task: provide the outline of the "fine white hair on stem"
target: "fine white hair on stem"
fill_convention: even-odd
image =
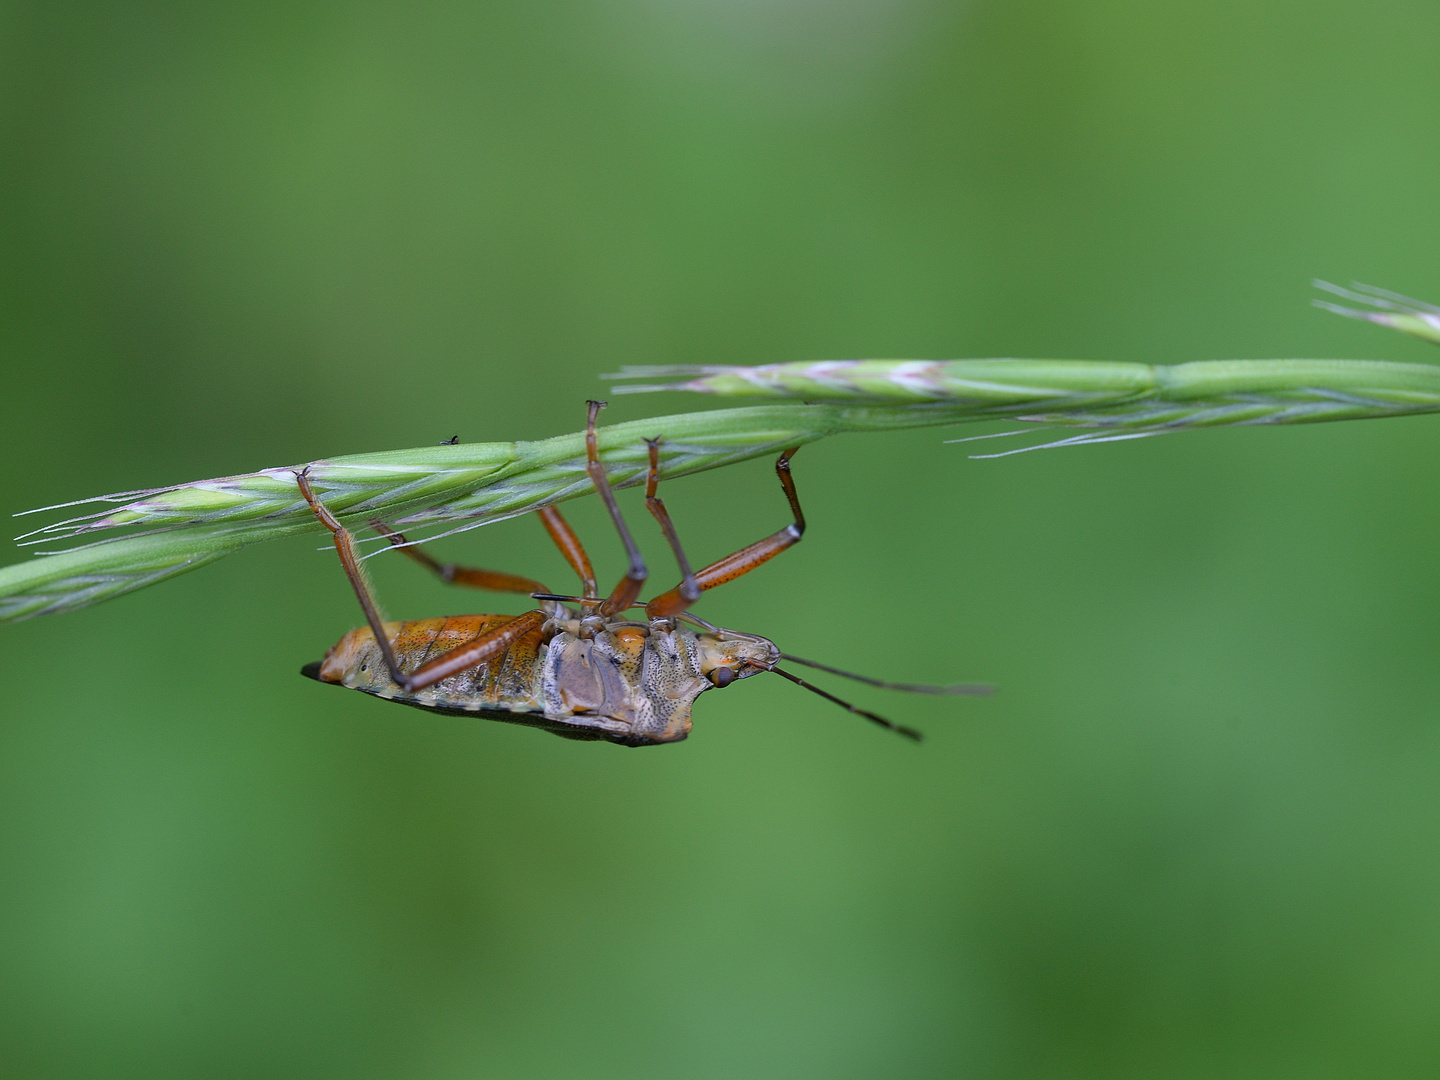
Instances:
[[[95,496],[47,506],[15,512],[11,516],[15,518],[83,505],[88,505],[102,502],[111,504],[127,502],[136,497],[154,494],[164,489],[136,489],[131,491],[119,492],[101,496]],[[102,511],[93,516],[102,516],[107,511]]]
[[[1027,429],[1017,429],[1008,431],[978,435],[955,439],[943,440],[945,445],[965,443],[992,439],[1012,437],[1016,435],[1031,434],[1046,429],[1040,428],[1031,428]]]
[[[1440,307],[1396,292],[1351,281],[1349,288],[1319,279],[1313,279],[1312,286],[1349,300],[1382,309],[1412,313],[1421,312],[1440,315]]]
[[[1387,327],[1433,343],[1440,343],[1440,307],[1392,291],[1352,282],[1348,288],[1319,280],[1313,283],[1316,287],[1355,303],[1365,305],[1365,309],[1350,307],[1319,299],[1311,301],[1314,306],[1345,317]]]
[[[1032,451],[1086,445],[1091,445],[1141,439],[1167,433],[1159,430],[1148,430],[1108,435],[1096,433],[1088,433],[1046,443],[989,454],[967,455],[972,460],[992,460],[1011,456]]]

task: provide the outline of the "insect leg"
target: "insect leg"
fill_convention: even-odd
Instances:
[[[544,611],[529,611],[422,665],[408,676],[404,688],[411,691],[424,688],[481,663],[490,657],[509,648],[520,638],[540,628],[548,617]]]
[[[617,529],[629,559],[629,567],[625,575],[598,609],[597,614],[606,618],[625,610],[635,601],[648,575],[646,564],[623,519],[608,480],[608,476],[599,459],[596,426],[597,415],[606,403],[592,400],[588,402],[586,437],[587,471]]]
[[[688,605],[698,599],[701,591],[664,503],[656,494],[659,480],[659,438],[646,440],[649,451],[649,465],[646,490],[646,505],[659,524],[674,554],[682,574],[682,581],[676,590]]]
[[[413,689],[410,679],[400,671],[390,640],[385,633],[382,620],[371,595],[357,556],[352,535],[318,499],[308,481],[308,468],[295,474],[300,492],[322,525],[332,532],[334,544],[343,567],[360,604],[394,682],[407,690]]]
[[[441,564],[417,546],[410,545],[405,535],[391,528],[382,521],[377,519],[370,522],[371,528],[387,538],[391,545],[416,562],[430,570],[446,583],[487,590],[528,594],[549,592],[548,588],[540,582],[521,576],[482,569],[465,567],[451,563]]]
[[[407,556],[434,573],[447,583],[497,591],[553,596],[547,586],[533,579],[484,569],[464,567],[451,563],[441,564],[417,546],[410,544],[404,534],[393,529],[378,518],[370,522],[371,528],[387,538],[391,544]],[[593,569],[581,542],[556,507],[542,507],[537,513],[550,536],[582,581],[584,599],[594,599],[598,592]]]
[[[791,508],[794,521],[775,533],[698,571],[694,576],[699,589],[704,591],[728,582],[756,568],[800,540],[807,525],[799,503],[789,464],[798,447],[792,447],[781,454],[776,463],[776,472]],[[646,607],[648,617],[672,616],[685,610],[693,601],[685,597],[683,584],[654,598]]]
[[[556,506],[545,506],[536,511],[551,538],[582,581],[584,599],[590,599],[598,596],[598,588],[593,568],[582,544]]]

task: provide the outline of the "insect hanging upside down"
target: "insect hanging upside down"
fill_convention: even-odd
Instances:
[[[553,505],[535,511],[582,583],[582,596],[558,596],[537,581],[503,573],[437,563],[380,520],[370,524],[392,544],[451,584],[531,595],[542,606],[518,616],[483,614],[383,623],[363,577],[352,536],[319,500],[304,471],[295,474],[301,493],[322,524],[332,532],[337,551],[369,625],[349,632],[321,660],[302,669],[302,674],[437,713],[474,716],[541,728],[567,738],[640,746],[682,741],[691,731],[691,706],[701,693],[765,671],[775,673],[897,733],[919,740],[920,733],[849,704],[776,666],[782,658],[888,689],[937,694],[988,693],[984,686],[935,687],[881,682],[790,656],[762,637],[713,626],[687,612],[702,592],[749,572],[800,540],[806,526],[788,464],[795,448],[783,452],[775,465],[794,520],[774,534],[696,572],[691,569],[663,501],[657,497],[660,440],[650,440],[645,504],[658,522],[682,570],[681,584],[643,604],[645,621],[627,620],[647,576],[647,567],[621,515],[597,449],[596,418],[604,403],[591,401],[586,428],[587,471],[614,522],[629,559],[629,570],[606,598],[599,597],[595,575],[582,544]]]

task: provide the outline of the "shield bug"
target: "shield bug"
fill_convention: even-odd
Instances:
[[[789,466],[795,447],[780,454],[775,467],[794,519],[786,527],[696,572],[692,571],[658,490],[660,440],[650,440],[645,503],[665,535],[682,572],[681,583],[647,602],[637,601],[648,570],[616,503],[597,449],[596,418],[604,403],[591,401],[586,428],[587,471],[616,528],[628,555],[629,569],[606,598],[599,596],[595,574],[581,542],[554,506],[536,511],[550,536],[582,582],[582,596],[559,595],[529,578],[436,562],[380,520],[370,524],[400,550],[451,584],[527,594],[540,606],[519,616],[486,614],[383,622],[363,575],[352,537],[315,494],[304,471],[296,474],[301,494],[328,530],[369,625],[349,631],[320,661],[303,667],[301,674],[437,713],[480,717],[541,728],[567,738],[640,746],[682,741],[691,731],[691,708],[700,693],[770,671],[890,730],[917,740],[920,733],[850,704],[777,666],[783,659],[884,688],[931,694],[986,693],[989,688],[974,686],[931,687],[874,680],[786,654],[767,638],[711,625],[687,611],[702,592],[750,572],[800,540],[806,527]],[[625,617],[634,607],[644,607],[644,621]]]

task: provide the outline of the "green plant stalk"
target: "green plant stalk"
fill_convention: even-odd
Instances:
[[[1072,360],[985,359],[937,361],[867,360],[788,363],[753,367],[725,366],[628,367],[615,377],[692,376],[681,382],[615,387],[619,394],[679,390],[729,397],[783,398],[810,401],[904,404],[942,403],[964,405],[972,418],[1005,417],[1092,427],[1153,405],[1190,412],[1243,401],[1280,412],[1309,404],[1323,413],[1331,403],[1354,404],[1360,415],[1387,415],[1395,408],[1425,411],[1440,398],[1440,366],[1357,360],[1250,360],[1206,361],[1169,365]]]
[[[1088,361],[989,359],[938,361],[861,360],[787,363],[757,367],[719,366],[629,367],[611,378],[693,376],[681,382],[615,387],[620,394],[680,390],[732,397],[882,403],[914,408],[926,403],[963,405],[970,419],[1003,418],[1052,426],[1093,429],[1088,433],[984,457],[997,457],[1030,450],[1139,438],[1197,428],[1268,424],[1296,424],[1434,412],[1440,404],[1440,366],[1356,360],[1256,360],[1202,361],[1170,366]]]
[[[765,455],[832,435],[1002,418],[1091,430],[1051,445],[1136,437],[1200,427],[1316,422],[1440,411],[1440,366],[1365,361],[1287,360],[1203,362],[1170,366],[1079,361],[980,360],[972,361],[867,361],[774,365],[763,368],[641,369],[639,373],[695,375],[689,383],[649,389],[686,389],[720,395],[802,399],[806,401],[681,414],[600,428],[600,453],[613,487],[643,482],[649,438],[659,437],[663,477],[676,477]],[[83,545],[0,570],[0,622],[82,607],[188,571],[254,542],[322,529],[299,494],[294,471],[307,467],[313,487],[332,512],[357,531],[375,517],[409,530],[450,526],[438,536],[508,518],[593,491],[585,469],[583,432],[535,442],[447,445],[336,458],[88,501],[115,507],[41,527],[21,539],[30,544],[79,541]]]
[[[593,492],[585,466],[584,432],[533,442],[446,445],[332,458],[230,477],[82,501],[122,505],[40,527],[21,539],[30,544],[75,543],[82,545],[0,570],[0,622],[81,608],[178,575],[256,542],[323,530],[300,495],[294,473],[304,467],[319,498],[355,532],[377,517],[409,531],[450,524],[444,536]],[[660,437],[661,476],[676,477],[770,454],[833,434],[954,423],[966,419],[965,409],[947,406],[904,409],[844,406],[774,405],[674,415],[604,427],[597,432],[600,455],[614,487],[641,484],[648,465],[647,438]]]

